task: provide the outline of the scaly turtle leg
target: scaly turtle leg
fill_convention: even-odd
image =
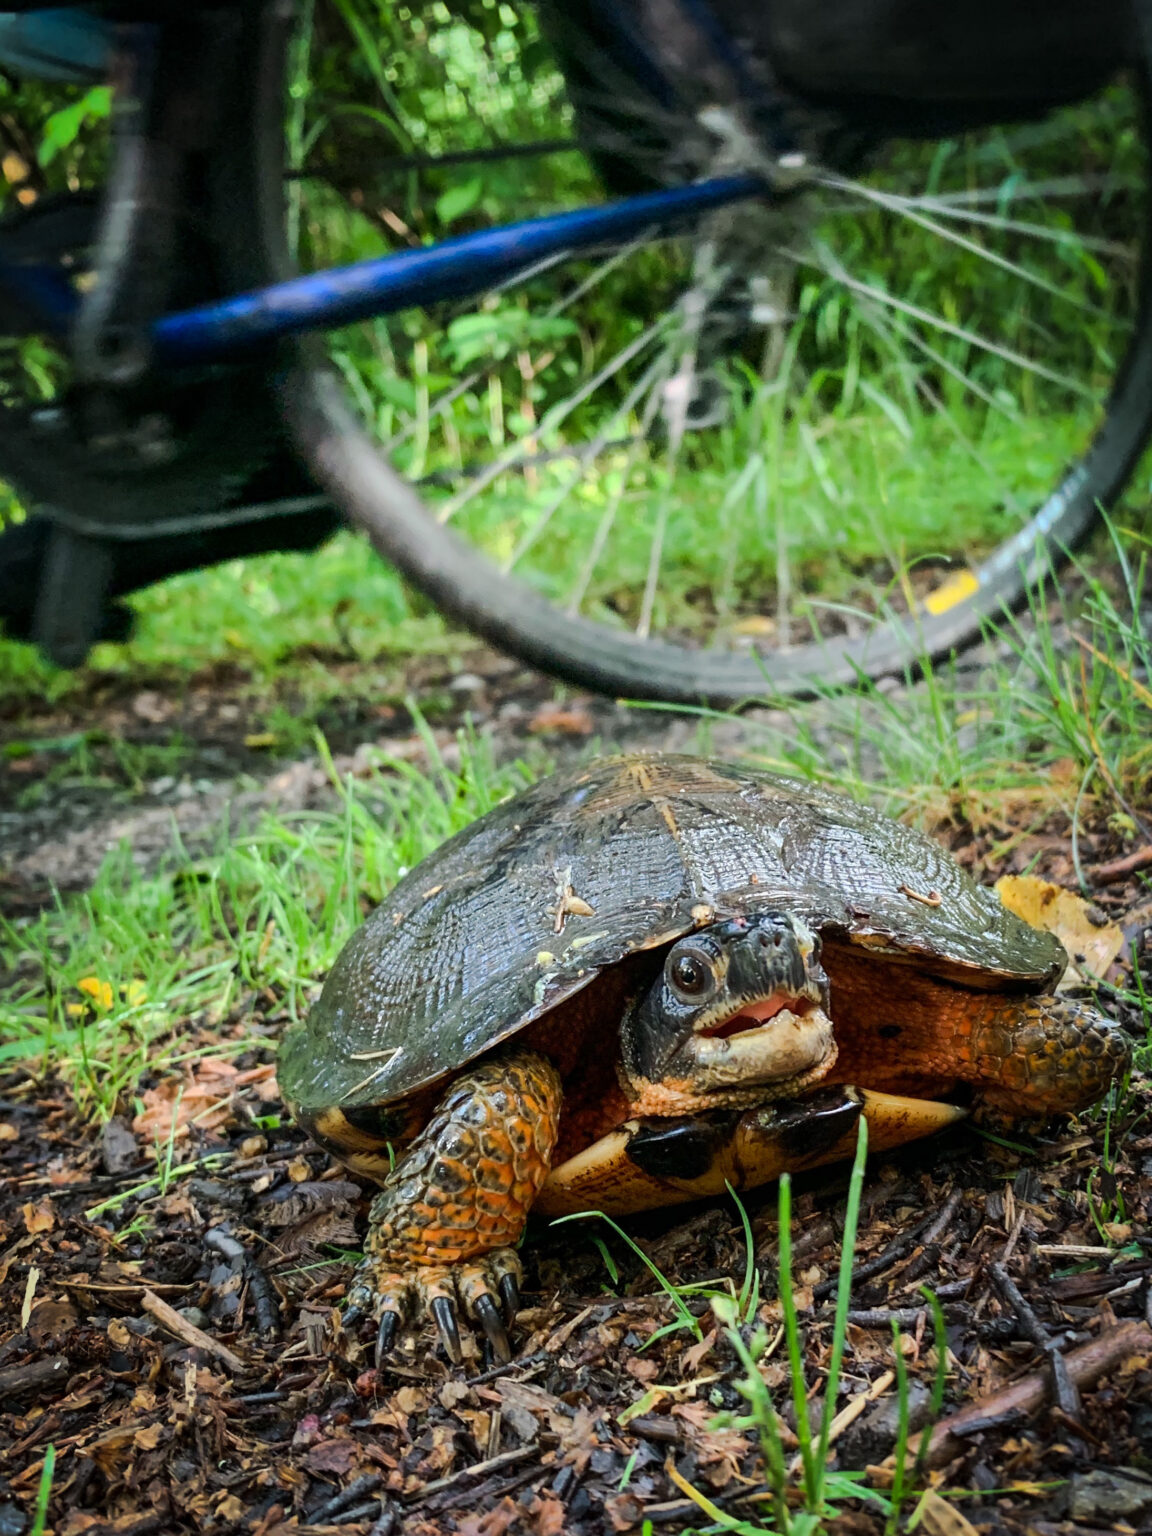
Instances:
[[[533,1052],[518,1052],[486,1061],[453,1081],[428,1122],[397,1163],[371,1206],[364,1256],[349,1292],[349,1309],[354,1315],[370,1311],[379,1321],[377,1364],[389,1348],[401,1323],[423,1310],[431,1311],[452,1362],[461,1360],[458,1306],[483,1329],[498,1360],[505,1363],[512,1356],[502,1312],[509,1323],[516,1310],[521,1269],[514,1247],[547,1174],[556,1140],[562,1092],[558,1073],[549,1061]]]
[[[835,1078],[892,1094],[947,1098],[959,1083],[972,1089],[976,1116],[1002,1124],[1038,1124],[1053,1115],[1075,1113],[1098,1101],[1129,1066],[1132,1045],[1122,1029],[1091,1006],[1056,994],[1034,995],[975,991],[902,966],[860,963],[848,966],[842,953],[832,978],[832,1013],[839,1050]]]
[[[972,1073],[980,1091],[975,1115],[986,1123],[1021,1124],[1041,1122],[1052,1115],[1074,1113],[1096,1103],[1130,1067],[1132,1043],[1122,1028],[1089,1005],[1056,995],[996,999],[974,1023],[964,1076]]]

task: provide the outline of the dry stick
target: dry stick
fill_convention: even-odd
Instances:
[[[937,1240],[951,1221],[962,1199],[962,1191],[954,1190],[938,1213],[931,1213],[910,1229],[894,1238],[877,1256],[854,1267],[851,1279],[852,1288],[859,1282],[876,1276],[889,1268],[920,1241],[926,1246]],[[837,1292],[839,1280],[837,1275],[819,1283],[813,1290],[814,1300],[821,1300]]]
[[[245,1362],[228,1348],[194,1325],[153,1292],[145,1289],[142,1298],[142,1307],[164,1327],[188,1345],[200,1348],[211,1354],[235,1372],[246,1370]]]
[[[384,1481],[380,1473],[367,1473],[356,1478],[342,1490],[311,1512],[308,1518],[308,1524],[321,1525],[330,1522],[330,1517],[346,1510],[360,1501],[364,1495],[375,1492]],[[373,1510],[374,1514],[378,1509],[378,1502]]]
[[[843,1219],[835,1223],[828,1215],[820,1218],[798,1235],[793,1246],[793,1259],[794,1263],[838,1239],[843,1230]],[[882,1185],[866,1191],[861,1202],[861,1217],[870,1213],[874,1207],[893,1198],[893,1190]],[[840,1216],[844,1213],[841,1207]]]
[[[930,1438],[926,1459],[928,1467],[944,1466],[964,1449],[966,1437],[992,1422],[1036,1412],[1047,1399],[1051,1382],[1050,1372],[1043,1370],[1032,1373],[995,1394],[962,1410],[937,1424]],[[1096,1339],[1070,1352],[1065,1358],[1069,1378],[1079,1390],[1090,1387],[1132,1355],[1152,1353],[1152,1328],[1142,1322],[1129,1322],[1105,1331]]]
[[[1136,850],[1129,855],[1101,865],[1090,871],[1091,880],[1094,885],[1104,885],[1118,882],[1128,876],[1152,865],[1152,844]]]
[[[1075,1422],[1082,1417],[1082,1407],[1076,1387],[1070,1379],[1064,1357],[1032,1307],[1025,1299],[1002,1263],[993,1261],[989,1266],[989,1275],[1004,1304],[1013,1311],[1026,1337],[1047,1356],[1051,1370],[1056,1404],[1067,1418]]]
[[[407,1504],[419,1503],[465,1478],[476,1478],[502,1467],[511,1465],[530,1456],[537,1455],[539,1447],[535,1443],[496,1455],[430,1482],[404,1498]]]
[[[847,1315],[847,1322],[851,1325],[866,1329],[890,1330],[893,1322],[902,1328],[916,1328],[921,1318],[927,1319],[931,1316],[928,1306],[921,1307],[850,1309]]]

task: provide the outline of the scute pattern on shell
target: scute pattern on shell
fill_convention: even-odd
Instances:
[[[1055,982],[1067,961],[1059,942],[1006,912],[995,893],[977,885],[936,843],[869,808],[820,788],[770,772],[683,756],[630,755],[548,777],[456,835],[402,880],[347,943],[308,1019],[288,1032],[280,1057],[279,1080],[289,1100],[305,1109],[385,1102],[431,1083],[495,1046],[632,951],[668,942],[712,918],[778,907],[792,910],[820,930],[917,959],[925,968],[978,987],[1038,990]],[[557,908],[567,890],[579,903],[557,930]]]

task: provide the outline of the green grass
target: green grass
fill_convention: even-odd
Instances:
[[[748,1406],[745,1415],[719,1415],[714,1428],[753,1431],[759,1443],[773,1516],[771,1526],[729,1515],[678,1472],[671,1473],[676,1486],[709,1517],[708,1532],[726,1531],[738,1536],[814,1536],[846,1501],[861,1501],[884,1517],[887,1536],[901,1529],[904,1507],[920,1479],[933,1425],[940,1416],[947,1382],[947,1336],[942,1310],[933,1294],[926,1292],[933,1309],[936,1365],[928,1418],[909,1466],[910,1420],[908,1378],[897,1326],[892,1327],[899,1410],[891,1489],[870,1487],[864,1469],[829,1468],[831,1429],[836,1416],[841,1367],[847,1343],[847,1323],[868,1141],[866,1121],[861,1120],[845,1205],[836,1304],[823,1378],[818,1423],[813,1427],[810,1401],[814,1390],[795,1300],[792,1255],[791,1178],[786,1174],[780,1178],[778,1200],[777,1292],[783,1317],[793,1421],[799,1450],[793,1463],[785,1450],[779,1413],[759,1367],[774,1346],[769,1330],[742,1301],[725,1294],[712,1294],[711,1308],[742,1373],[734,1384]],[[658,1275],[666,1290],[675,1288]]]
[[[524,781],[518,767],[496,770],[483,746],[468,743],[458,773],[436,762],[428,775],[399,763],[366,780],[349,778],[339,785],[339,806],[328,812],[265,818],[255,829],[230,838],[224,829],[217,854],[191,863],[176,856],[161,873],[140,877],[126,849],[110,855],[91,889],[80,898],[64,901],[35,918],[0,922],[0,952],[6,974],[0,993],[0,1064],[29,1060],[72,1081],[82,1111],[102,1119],[129,1103],[144,1072],[171,1071],[195,1054],[240,1052],[265,1033],[253,1017],[253,993],[271,991],[285,1017],[294,1019],[371,903],[435,846]]]
[[[617,1222],[601,1211],[578,1212],[556,1218],[550,1225],[559,1226],[572,1222],[592,1219],[604,1222],[617,1239],[625,1245],[655,1279],[672,1307],[673,1319],[651,1334],[645,1342],[646,1349],[666,1334],[686,1330],[700,1343],[703,1336],[697,1316],[686,1304],[689,1298],[719,1299],[733,1304],[738,1322],[749,1324],[755,1319],[760,1299],[759,1277],[755,1260],[755,1248],[750,1220],[744,1206],[732,1186],[728,1185],[728,1190],[738,1210],[745,1236],[745,1273],[738,1291],[730,1279],[727,1288],[718,1291],[712,1282],[674,1286],[648,1255]],[[611,1254],[602,1239],[594,1237],[613,1285],[619,1281],[619,1273]]]
[[[158,876],[139,877],[126,850],[110,855],[90,892],[0,930],[7,979],[0,990],[0,1061],[34,1057],[72,1077],[83,1102],[105,1115],[145,1067],[174,1063],[186,1048],[189,1020],[201,1018],[219,1029],[249,988],[271,986],[293,1017],[366,907],[439,841],[526,777],[524,767],[495,772],[484,744],[467,741],[458,774],[439,764],[428,778],[401,764],[341,786],[338,809],[286,818],[270,817],[193,864],[176,857]],[[1077,640],[1061,649],[1044,608],[1000,632],[1000,654],[976,683],[951,667],[929,667],[923,683],[898,695],[866,683],[853,693],[829,694],[814,707],[779,698],[749,744],[757,759],[877,801],[894,813],[933,824],[945,812],[982,824],[1001,815],[1005,795],[1022,794],[1034,817],[1056,808],[1135,829],[1132,813],[1147,804],[1152,706],[1152,645],[1140,619],[1147,602],[1148,544],[1143,537],[1115,530],[1107,561],[1083,570],[1081,599],[1067,618]],[[111,988],[107,1008],[85,1000],[76,985],[91,976]],[[700,711],[700,746],[706,750],[716,716]],[[1147,1000],[1134,993],[1129,1001],[1148,1015]]]
[[[90,689],[93,672],[135,677],[162,676],[173,682],[209,665],[229,663],[264,684],[292,661],[297,674],[324,672],[326,659],[384,662],[426,651],[459,651],[462,641],[359,537],[343,532],[311,554],[280,553],[234,561],[170,579],[131,598],[138,621],[129,643],[97,645],[84,669],[69,673],[53,667],[26,645],[0,640],[0,701],[41,698],[60,702]]]
[[[748,1405],[745,1415],[719,1414],[711,1427],[754,1432],[758,1440],[774,1519],[770,1527],[726,1513],[671,1465],[669,1473],[676,1487],[709,1517],[708,1532],[726,1531],[738,1536],[813,1536],[845,1501],[863,1501],[884,1515],[888,1536],[900,1529],[903,1509],[921,1475],[931,1433],[942,1408],[947,1378],[947,1336],[942,1309],[932,1292],[924,1291],[933,1309],[936,1365],[928,1418],[909,1466],[910,1426],[908,1378],[897,1325],[892,1326],[899,1410],[891,1490],[869,1487],[864,1470],[829,1469],[830,1436],[837,1409],[868,1142],[867,1123],[862,1118],[846,1196],[836,1304],[823,1382],[818,1426],[813,1430],[809,1403],[813,1390],[795,1298],[792,1253],[791,1178],[785,1173],[778,1183],[776,1282],[787,1348],[788,1380],[799,1453],[792,1464],[781,1436],[781,1419],[758,1365],[776,1346],[760,1314],[760,1283],[751,1226],[743,1204],[730,1188],[744,1228],[747,1259],[742,1287],[673,1283],[626,1232],[601,1212],[579,1213],[554,1220],[553,1226],[594,1218],[604,1221],[656,1280],[672,1311],[671,1320],[648,1336],[645,1349],[666,1335],[686,1330],[701,1342],[701,1322],[687,1304],[694,1299],[706,1299],[740,1371],[733,1384]],[[654,1394],[646,1394],[619,1417],[621,1426],[650,1408]],[[600,1240],[596,1238],[614,1284],[620,1279],[614,1263]],[[630,1478],[630,1462],[619,1483],[622,1490]]]

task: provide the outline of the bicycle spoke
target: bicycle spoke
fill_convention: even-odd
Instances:
[[[984,212],[978,206],[947,201],[939,197],[913,196],[890,192],[883,195],[896,207],[906,207],[930,213],[934,218],[977,224],[1003,234],[1024,236],[1034,241],[1066,246],[1071,238],[1080,249],[1097,254],[1120,259],[1131,259],[1133,253],[1131,245],[1078,232],[1071,233],[1065,228],[1014,219]],[[861,198],[859,203],[846,203],[840,211],[844,213],[862,213],[874,199],[860,194],[856,183],[845,182],[838,178],[822,178],[818,184],[835,188],[844,185],[852,186]],[[998,195],[989,201],[1001,201]]]
[[[564,401],[558,403],[540,424],[538,431],[552,430],[560,427],[571,413],[656,339],[667,326],[668,322],[666,318],[649,327],[627,346],[623,348],[596,374]],[[522,442],[500,457],[465,490],[438,510],[437,519],[441,524],[447,523],[501,475],[521,463],[529,451],[527,444]]]
[[[533,546],[571,493],[586,477],[589,466],[598,458],[610,441],[612,430],[622,418],[626,419],[640,399],[651,390],[659,372],[660,363],[658,359],[606,419],[603,428],[577,453],[577,469],[545,507],[502,566],[505,572],[511,571]]]
[[[1030,374],[1059,386],[1087,401],[1095,401],[1095,396],[1091,390],[1068,377],[1038,363],[1014,349],[1000,345],[967,328],[853,277],[825,251],[822,264],[826,272],[851,291],[924,323],[934,329],[963,341]]]
[[[895,198],[864,184],[845,181],[841,183],[827,182],[823,184],[860,192],[866,199],[880,207],[890,209],[917,226],[945,240],[1054,297],[1096,318],[1106,317],[1106,312],[1099,306],[1086,303],[1080,299],[1065,285],[1057,284],[964,236],[918,211],[905,200]]]
[[[957,422],[953,414],[918,371],[910,371],[910,381],[913,387],[929,404],[941,420],[945,421],[970,458],[984,473],[1006,505],[1023,510],[1009,489],[1003,485],[1002,479]],[[878,332],[883,333],[887,342],[894,346],[893,337],[901,334],[887,315],[876,307],[869,305],[867,311]]]

